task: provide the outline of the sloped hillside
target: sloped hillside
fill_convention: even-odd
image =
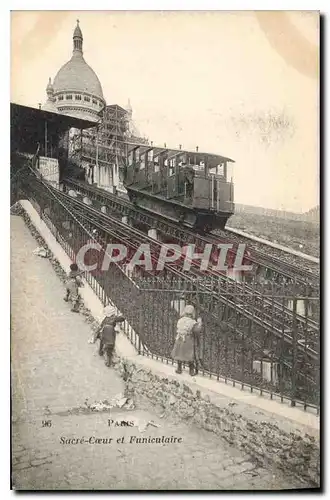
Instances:
[[[304,218],[308,219],[309,221],[314,222],[312,221],[319,223],[320,219],[320,207],[318,206],[316,206],[304,214]]]
[[[308,221],[288,220],[256,214],[248,214],[238,213],[231,217],[228,222],[228,227],[233,227],[262,238],[284,245],[312,256],[319,257],[320,235],[320,228],[318,223]]]

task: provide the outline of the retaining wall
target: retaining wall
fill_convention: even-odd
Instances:
[[[148,358],[143,360],[137,359],[133,360],[126,357],[123,352],[119,352],[118,368],[126,383],[127,395],[135,400],[138,405],[148,407],[152,404],[157,412],[164,415],[171,415],[221,436],[229,443],[254,457],[260,464],[275,465],[307,481],[311,486],[319,484],[319,440],[318,429],[287,418],[284,409],[289,413],[289,408],[283,407],[281,416],[271,412],[272,405],[282,405],[275,401],[267,401],[271,411],[266,411],[258,401],[253,404],[248,394],[227,385],[227,391],[223,391],[225,384],[215,381],[206,380],[203,385],[200,377],[190,377],[188,373],[177,375],[172,365],[166,366]],[[264,399],[256,396],[255,399]]]

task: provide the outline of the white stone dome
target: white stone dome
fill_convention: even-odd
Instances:
[[[49,83],[47,87],[47,95],[52,94],[50,99],[54,104],[59,112],[65,114],[93,121],[98,121],[100,112],[106,104],[103,93],[101,84],[96,74],[93,70],[86,62],[83,56],[83,35],[77,20],[77,25],[74,31],[73,38],[73,53],[71,59],[61,67],[55,77],[52,85]]]
[[[55,94],[62,92],[67,92],[72,91],[90,94],[99,98],[104,99],[101,84],[96,74],[90,66],[85,61],[82,54],[78,52],[73,54],[72,58],[67,63],[62,66],[55,77],[53,84]]]

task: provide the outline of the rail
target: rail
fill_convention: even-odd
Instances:
[[[235,233],[240,236],[247,239],[261,243],[270,247],[272,247],[292,255],[294,255],[302,259],[302,260],[306,260],[319,265],[320,263],[320,259],[316,257],[304,253],[277,243],[267,240],[245,232],[236,228],[230,227],[227,224],[226,230],[230,232]]]
[[[287,297],[264,292],[263,300],[277,305],[277,312],[268,311],[268,322],[258,316],[262,308],[253,305],[260,300],[255,291],[248,291],[237,284],[220,285],[218,279],[204,284],[194,272],[182,273],[173,266],[165,266],[164,274],[156,278],[151,277],[127,276],[124,269],[117,265],[111,265],[108,271],[97,275],[86,273],[86,278],[105,305],[110,299],[127,319],[127,327],[135,332],[140,354],[157,357],[167,363],[171,363],[171,350],[175,339],[176,327],[182,303],[195,303],[203,318],[204,328],[201,339],[201,353],[202,365],[200,369],[202,375],[217,378],[262,393],[268,393],[271,398],[289,399],[292,405],[300,403],[306,408],[319,406],[319,334],[315,332],[315,356],[309,350],[309,331],[307,327],[299,329],[300,320],[297,314],[297,302],[301,297],[292,295],[293,309],[289,332],[285,321],[279,322],[278,303],[282,303],[284,319]],[[29,179],[20,179],[21,193],[35,203],[40,214],[73,260],[80,248],[94,237],[93,229],[97,229],[104,243],[114,238],[124,241],[135,248],[141,242],[150,241],[155,252],[159,244],[142,233],[62,193],[51,188],[30,172]],[[277,335],[271,321],[272,313],[277,322]],[[304,300],[318,302],[318,297],[308,297]],[[134,343],[134,335],[129,338]]]
[[[253,318],[254,327],[258,326],[263,328],[263,331],[272,332],[276,336],[286,342],[293,343],[292,331],[293,325],[288,330],[288,325],[281,330],[278,322],[276,328],[274,322],[275,315],[271,315],[266,322],[266,317],[260,318],[256,313],[260,313],[260,307],[258,311],[254,304],[252,308],[252,315],[250,308],[251,304],[244,304],[239,300],[241,299],[238,284],[235,284],[235,293],[232,286],[228,287],[225,294],[223,290],[220,290],[216,298],[218,302],[223,302],[225,297],[227,305],[234,311],[237,317],[241,313],[247,318]],[[318,341],[318,329],[316,323],[310,322],[315,328],[312,338],[307,328],[309,320],[304,318],[304,323],[305,329],[302,333],[298,328],[295,333],[297,344],[297,349],[300,353],[304,353],[306,358],[311,357],[316,361],[318,357],[317,345]],[[108,216],[102,215],[100,221],[100,213],[96,210],[88,206],[88,212],[94,212],[94,217],[84,214],[83,217],[93,224],[93,227],[101,230],[106,228],[106,219],[112,219]],[[200,293],[208,293],[211,298],[215,298],[214,287],[200,286]],[[86,207],[83,203],[67,198],[68,203],[79,206],[77,214],[82,212]],[[140,233],[140,238],[137,243],[149,240],[155,249],[157,243],[153,240]],[[298,324],[302,317],[295,311],[292,322]],[[288,368],[292,368],[287,359],[283,359],[282,364]],[[237,321],[235,327],[236,331],[244,339],[244,334],[239,330]],[[288,312],[288,308],[283,306],[282,313],[282,317]],[[276,305],[273,293],[273,307]],[[261,298],[257,295],[255,303]],[[263,296],[263,300],[269,300],[271,299]],[[253,344],[258,345],[256,337]],[[248,293],[245,293],[245,301],[248,297]],[[128,242],[132,245],[132,237]],[[119,223],[114,218],[113,223]],[[236,303],[232,299],[234,294]],[[228,326],[233,329],[233,324]],[[133,233],[139,233],[135,229]],[[260,348],[260,340],[257,348]],[[227,285],[232,285],[229,281]],[[278,314],[278,306],[276,306],[277,312]],[[288,299],[287,294],[284,298]],[[304,300],[308,300],[307,296]],[[316,346],[316,350],[312,348]]]
[[[149,221],[152,227],[157,227],[161,232],[172,235],[182,242],[194,242],[198,246],[202,248],[207,243],[233,243],[237,242],[229,232],[224,231],[204,236],[194,233],[187,228],[183,228],[174,221],[170,221],[166,218],[156,217],[151,214],[144,211],[133,205],[127,200],[118,197],[97,187],[89,185],[80,181],[64,178],[63,183],[68,186],[79,191],[84,191],[87,196],[94,196],[100,201],[114,203],[121,205],[126,212],[133,212],[143,220]],[[283,259],[273,258],[265,253],[253,248],[252,253],[248,260],[257,267],[264,267],[282,276],[287,279],[295,281],[304,285],[309,282],[313,287],[318,287],[319,277],[317,273],[309,272],[306,268],[288,263]],[[234,254],[232,250],[229,250],[228,255]]]
[[[229,278],[221,274],[213,272],[212,275],[216,278],[221,279],[224,283],[229,283],[229,287],[236,291],[240,289],[244,289],[244,293],[247,298],[249,290],[254,296],[259,295],[259,311],[265,322],[267,317],[267,309],[274,309],[274,314],[268,316],[269,325],[272,329],[276,329],[276,324],[277,318],[283,313],[281,308],[275,301],[274,308],[268,299],[264,300],[262,297],[264,294],[265,290],[264,286],[261,286],[259,291],[254,282],[251,286],[247,283],[240,284],[234,282]],[[309,318],[297,313],[297,317],[299,325],[304,324],[304,328],[308,327],[312,331],[318,332],[318,323]],[[292,312],[289,307],[285,307],[283,312],[286,318],[289,322],[286,327],[286,330],[290,330],[292,323]],[[108,216],[94,209],[96,218],[95,224],[100,216],[104,221]],[[273,295],[275,293],[283,295],[284,285],[272,291]],[[140,232],[141,237],[147,241],[151,241],[154,247],[156,245],[161,246],[153,241],[155,240],[150,240]],[[242,311],[247,308],[245,304],[241,304]],[[306,286],[303,294],[306,296],[308,291]],[[122,203],[129,205],[124,199],[119,202]],[[192,271],[200,275],[204,275],[196,270]],[[206,242],[212,242],[212,239],[207,239]],[[253,305],[257,309],[258,303]],[[292,294],[292,290],[288,292]],[[309,345],[309,350],[312,350]]]

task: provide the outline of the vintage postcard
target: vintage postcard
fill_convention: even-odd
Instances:
[[[320,341],[319,64],[320,14],[313,11],[11,11],[11,407],[11,489],[39,491],[155,490],[280,491],[320,488]]]

